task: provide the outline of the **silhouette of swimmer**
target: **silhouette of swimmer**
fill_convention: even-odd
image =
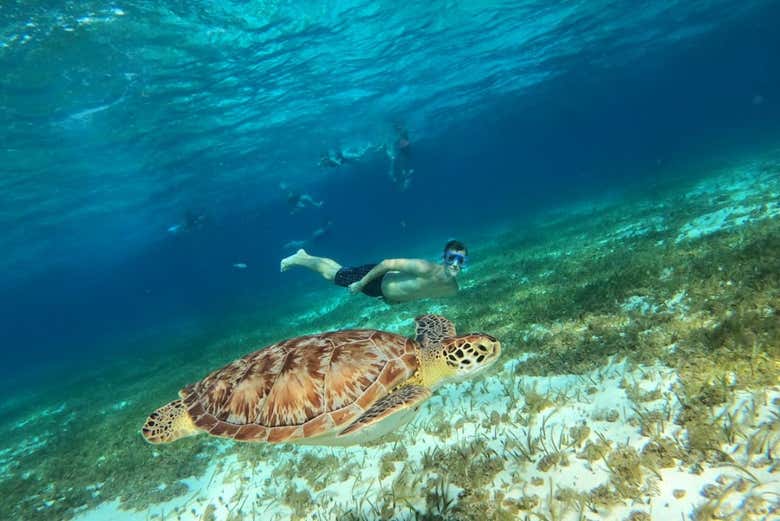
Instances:
[[[414,169],[410,167],[409,163],[411,147],[408,131],[402,124],[396,122],[394,129],[396,133],[396,137],[392,146],[385,149],[390,160],[390,164],[389,175],[392,181],[403,191],[409,187]]]
[[[283,245],[283,249],[299,249],[315,242],[321,238],[330,234],[332,230],[333,224],[333,220],[328,220],[321,226],[314,230],[308,238],[300,240],[293,240],[289,241]]]
[[[206,217],[204,213],[191,210],[188,209],[185,213],[183,222],[170,226],[167,231],[172,234],[176,234],[184,232],[189,232],[202,229],[206,221]]]
[[[370,143],[360,147],[351,147],[331,149],[326,152],[321,153],[320,158],[318,162],[319,166],[326,168],[337,168],[346,164],[357,164],[374,153],[381,152],[387,148],[385,144],[376,145]]]
[[[286,192],[287,203],[290,208],[290,214],[296,213],[300,210],[309,207],[321,208],[324,205],[323,201],[316,201],[308,193],[301,193],[291,189],[286,183],[282,182],[279,185],[280,189]]]
[[[344,159],[343,155],[340,150],[328,150],[330,151],[321,153],[320,158],[318,163],[320,167],[329,168],[335,168],[339,167],[344,163]]]

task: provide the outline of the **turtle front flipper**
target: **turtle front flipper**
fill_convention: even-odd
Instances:
[[[343,431],[339,433],[337,437],[343,437],[347,436],[359,438],[363,441],[370,441],[380,437],[396,429],[411,420],[416,413],[421,403],[430,397],[432,393],[426,386],[404,385],[382,398],[375,403]]]
[[[427,314],[419,316],[415,319],[416,339],[422,346],[432,346],[439,345],[444,338],[456,336],[456,330],[454,324],[443,316],[432,314]]]
[[[201,432],[195,425],[187,412],[186,407],[181,399],[177,399],[159,408],[148,417],[142,429],[142,433],[147,442],[155,444],[172,442],[184,437],[195,435]]]

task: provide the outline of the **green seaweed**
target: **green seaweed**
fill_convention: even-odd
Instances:
[[[640,496],[643,479],[643,474],[641,468],[641,458],[635,449],[626,445],[619,447],[608,455],[604,460],[610,472],[610,483],[614,488],[620,497],[626,499],[634,499]]]
[[[492,481],[497,473],[503,470],[505,463],[504,459],[488,449],[485,440],[477,439],[466,443],[461,443],[446,449],[435,448],[424,454],[421,461],[423,470],[435,472],[440,475],[447,475],[452,483],[462,488],[467,489],[483,487]]]
[[[393,450],[382,455],[380,459],[380,463],[379,480],[383,479],[395,471],[395,463],[407,459],[407,452],[404,446],[399,444]]]
[[[602,438],[597,441],[588,440],[583,449],[577,454],[577,458],[591,462],[602,459],[608,454],[611,449],[609,441]]]

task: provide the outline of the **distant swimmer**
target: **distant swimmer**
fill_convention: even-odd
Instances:
[[[383,144],[377,145],[369,143],[361,146],[353,146],[331,149],[326,152],[321,153],[318,163],[322,168],[336,168],[348,164],[357,164],[371,157],[374,157],[375,153],[382,153],[387,147]]]
[[[247,268],[249,266],[245,263],[241,262],[237,263],[232,264],[232,268],[233,267],[237,269],[241,269],[242,270]]]
[[[336,151],[330,150],[327,152],[321,153],[320,158],[318,163],[320,167],[329,168],[335,168],[339,167],[343,164],[344,160],[343,156],[339,150]]]
[[[313,197],[308,194],[298,192],[292,189],[284,182],[280,182],[279,185],[280,189],[286,193],[287,202],[290,209],[290,214],[294,214],[303,209],[308,207],[321,208],[325,202],[321,201],[316,201]]]
[[[297,249],[303,248],[307,244],[307,240],[290,240],[282,246],[282,249],[286,250]]]
[[[302,248],[310,244],[327,235],[331,232],[333,224],[333,220],[327,220],[323,225],[313,231],[308,238],[300,240],[291,240],[284,244],[282,248],[286,250],[297,249]]]
[[[332,228],[333,224],[333,220],[328,220],[321,226],[313,231],[311,236],[308,242],[312,242],[324,236],[329,234]]]
[[[459,241],[451,240],[445,246],[441,263],[435,263],[421,259],[387,259],[375,264],[369,264],[353,267],[344,267],[332,259],[312,256],[302,249],[281,261],[279,270],[283,272],[294,266],[300,266],[319,273],[322,277],[340,286],[347,287],[352,295],[361,292],[369,296],[382,298],[388,303],[400,303],[418,299],[454,296],[459,290],[456,278],[467,261],[467,247]]]
[[[168,233],[175,234],[194,231],[203,228],[206,221],[206,217],[205,214],[191,210],[186,210],[183,222],[171,226],[167,228]]]
[[[389,175],[391,179],[402,191],[407,189],[411,185],[411,180],[414,170],[409,164],[411,147],[408,131],[403,125],[398,123],[394,125],[396,137],[392,146],[387,148],[386,152],[390,160]]]

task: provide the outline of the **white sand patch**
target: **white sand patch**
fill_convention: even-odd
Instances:
[[[676,240],[677,243],[687,240],[694,240],[722,231],[745,225],[750,222],[756,221],[768,217],[764,209],[764,205],[752,205],[748,206],[742,206],[726,207],[700,216],[682,226]]]
[[[351,295],[347,292],[341,293],[338,292],[334,293],[331,292],[326,295],[321,291],[316,292],[311,292],[306,296],[313,302],[321,303],[319,306],[311,310],[300,313],[290,318],[289,323],[295,325],[308,323],[324,315],[332,312],[336,309],[346,304]]]
[[[21,429],[42,418],[58,415],[66,410],[66,405],[63,401],[61,404],[36,411],[23,419],[15,423],[12,428],[15,429]]]
[[[43,448],[49,443],[51,436],[51,432],[43,432],[24,439],[19,443],[11,447],[0,450],[0,481],[11,478],[16,479],[12,471],[16,470],[19,466],[18,458],[28,455]],[[22,475],[23,479],[26,474],[23,471]]]
[[[652,216],[644,219],[630,222],[619,227],[607,233],[606,238],[599,240],[597,244],[605,244],[610,242],[641,237],[653,232],[662,232],[667,229],[663,217],[659,216]]]
[[[30,435],[24,438],[18,443],[12,446],[0,449],[0,481],[10,478],[15,479],[10,472],[19,466],[18,459],[44,448],[49,442],[54,434],[48,429],[44,429],[36,425],[39,421],[60,416],[67,411],[66,402],[56,405],[37,410],[12,424],[11,430],[23,432],[30,431]],[[75,413],[69,412],[66,416],[59,419],[58,425],[63,427],[71,423],[75,418]]]
[[[340,329],[361,328],[378,329],[407,336],[412,336],[414,332],[414,319],[419,313],[409,311],[402,307],[391,307],[380,298],[370,298],[364,295],[351,295],[343,288],[335,288],[345,290],[332,296],[333,288],[328,288],[329,294],[313,293],[311,298],[312,302],[323,302],[318,308],[298,314],[289,320],[290,324],[303,326],[316,320],[321,321],[324,316],[334,312],[338,312],[339,323],[333,324],[332,329]],[[426,312],[446,315],[449,304],[445,302],[431,300],[426,307]],[[309,331],[304,328],[299,334],[310,334],[318,331]],[[351,314],[343,310],[351,307],[356,311]],[[343,315],[352,316],[352,320],[343,320]]]
[[[541,339],[553,333],[550,329],[542,324],[534,323],[528,328],[524,331],[522,337],[524,342],[535,339]]]
[[[772,173],[764,168],[767,163],[763,160],[753,160],[751,161],[743,161],[736,165],[724,168],[718,173],[696,183],[693,188],[686,193],[685,197],[689,199],[708,198],[710,202],[727,200],[732,203],[737,203],[756,195],[766,194],[766,190],[777,180]]]
[[[624,300],[624,301],[620,306],[623,311],[630,312],[637,312],[646,315],[655,313],[658,309],[658,306],[652,303],[649,297],[645,296],[633,295]]]
[[[771,170],[766,170],[764,161],[750,161],[727,170],[720,175],[703,180],[684,196],[688,199],[705,199],[715,210],[701,215],[682,226],[676,240],[678,243],[687,240],[695,240],[720,231],[730,229],[753,222],[780,216],[780,205],[777,201],[778,180]],[[755,204],[748,204],[751,200]]]
[[[680,290],[671,297],[664,302],[665,306],[669,312],[675,313],[683,315],[688,311],[689,307],[685,302],[687,297],[687,291],[683,289],[684,290]]]
[[[119,500],[102,503],[93,509],[77,508],[78,515],[73,520],[78,521],[132,521],[154,519],[176,519],[171,517],[171,513],[184,511],[191,504],[198,491],[208,489],[208,483],[205,477],[208,473],[204,477],[197,479],[192,478],[181,480],[191,492],[173,499],[167,502],[156,505],[143,512],[121,509]],[[97,497],[102,484],[86,487],[93,492],[93,496]],[[201,519],[194,516],[190,510],[193,519]],[[43,510],[49,506],[42,505]]]
[[[478,440],[486,444],[484,457],[499,456],[505,465],[485,488],[493,498],[498,493],[506,505],[532,500],[532,512],[543,514],[555,509],[559,519],[580,519],[578,510],[559,498],[562,493],[587,493],[615,478],[608,465],[609,457],[590,461],[580,457],[586,444],[608,441],[612,451],[624,446],[639,453],[651,440],[640,426],[640,415],[657,414],[654,436],[684,448],[686,433],[672,421],[681,408],[673,392],[679,377],[670,369],[659,365],[630,368],[624,363],[612,363],[582,376],[514,377],[519,361],[512,359],[483,379],[444,386],[423,406],[417,419],[404,430],[400,440],[369,447],[336,448],[277,446],[270,457],[248,462],[229,454],[230,442],[215,441],[229,450],[226,456],[217,458],[202,478],[187,481],[189,493],[143,512],[121,511],[115,501],[79,515],[77,521],[170,519],[197,521],[212,513],[218,521],[239,513],[250,519],[284,520],[293,518],[293,504],[303,519],[336,520],[347,511],[373,519],[402,472],[410,482],[392,518],[402,520],[415,518],[407,505],[425,512],[429,481],[437,476],[435,471],[423,469],[425,458]],[[778,434],[769,427],[780,389],[773,388],[756,393],[738,392],[734,401],[715,412],[715,416],[731,415],[741,434],[722,449],[733,457],[737,465],[712,466],[706,464],[695,474],[677,462],[672,468],[651,468],[642,466],[637,498],[620,500],[614,506],[592,505],[584,512],[587,518],[623,521],[634,509],[648,512],[654,520],[687,519],[696,507],[718,500],[718,509],[725,512],[751,500],[766,509],[779,482],[764,454],[745,449],[750,436],[764,431],[777,450]],[[389,473],[380,479],[381,457],[403,446],[407,454],[392,465]],[[543,396],[551,402],[536,414],[524,409],[533,395]],[[336,464],[318,470],[298,467],[308,456],[315,466],[324,458],[335,457]],[[445,479],[443,493],[456,505],[461,488]],[[590,430],[577,446],[573,441],[572,428],[586,426]],[[306,475],[283,477],[282,470],[288,462]],[[553,454],[555,463],[544,465],[541,460]],[[436,431],[443,423],[449,424],[447,431]],[[442,440],[440,432],[450,432]]]
[[[553,226],[574,217],[589,217],[608,210],[622,204],[622,194],[613,193],[604,195],[598,199],[591,198],[563,205],[541,213],[537,220],[545,226]]]
[[[687,295],[687,291],[683,289],[679,291],[664,301],[662,305],[657,304],[653,302],[651,297],[642,295],[634,295],[625,299],[620,305],[621,311],[628,312],[639,313],[643,315],[651,315],[663,311],[673,313],[683,317],[690,307],[686,304]]]
[[[115,403],[103,410],[104,413],[120,411],[124,409],[133,402],[131,400],[122,400]]]

